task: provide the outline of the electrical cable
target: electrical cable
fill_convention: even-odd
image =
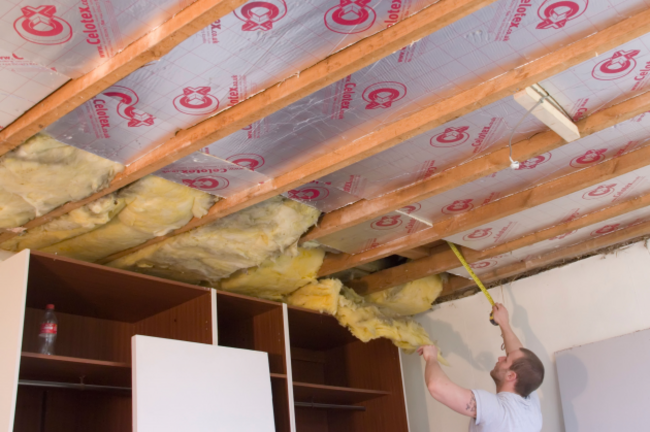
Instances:
[[[551,96],[549,95],[544,95],[533,105],[519,121],[514,128],[513,128],[509,138],[509,159],[511,163],[510,168],[514,170],[519,169],[520,165],[520,162],[513,160],[512,155],[512,139],[517,129],[528,115],[538,106],[545,100]]]

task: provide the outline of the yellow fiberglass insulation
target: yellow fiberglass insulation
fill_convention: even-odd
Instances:
[[[397,316],[414,315],[429,310],[433,302],[440,294],[443,288],[441,278],[437,275],[433,275],[382,291],[365,296],[365,299],[369,302],[379,305],[386,314]]]
[[[24,235],[15,237],[1,244],[2,249],[16,252],[28,248],[37,250],[89,232],[107,223],[125,207],[125,200],[117,197],[113,193],[80,208],[72,210],[71,212],[45,224],[29,230]]]
[[[316,281],[317,274],[323,262],[325,252],[321,249],[310,249],[298,248],[296,252],[289,250],[280,256],[267,259],[257,267],[240,270],[228,278],[220,281],[219,288],[232,292],[279,301],[286,295],[308,284]]]
[[[381,337],[388,338],[397,346],[408,352],[412,352],[422,345],[433,344],[426,331],[421,325],[409,317],[392,318],[386,315],[375,305],[369,303],[363,298],[347,287],[343,287],[339,300],[336,316],[340,324],[348,328],[354,336],[364,342]],[[441,361],[446,362],[440,355]]]
[[[340,280],[336,279],[322,279],[308,284],[287,296],[285,300],[289,305],[298,306],[309,309],[332,315],[336,315],[339,299],[340,292],[342,288],[342,284]]]
[[[20,196],[9,193],[0,187],[0,228],[11,228],[20,226],[24,224],[35,217],[36,212],[34,207],[21,198]]]
[[[109,263],[110,266],[159,276],[192,283],[205,283],[213,284],[238,270],[257,266],[269,258],[278,255],[295,243],[304,232],[317,221],[320,212],[312,207],[280,197],[275,197],[191,231],[171,238]]]
[[[4,224],[10,224],[16,226],[36,216],[42,215],[67,202],[80,200],[107,186],[114,176],[123,170],[124,166],[60,142],[46,135],[40,134],[31,138],[17,148],[0,158],[0,187],[3,191],[0,195],[0,220]],[[28,212],[25,202],[32,208]]]
[[[164,235],[187,224],[192,218],[204,216],[215,201],[215,196],[154,176],[147,176],[119,192],[118,197],[127,203],[122,211],[108,223],[92,231],[42,249],[43,251],[88,261],[95,261],[115,253],[141,244],[154,237]]]

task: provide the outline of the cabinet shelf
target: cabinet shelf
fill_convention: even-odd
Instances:
[[[362,402],[391,394],[390,392],[385,391],[333,386],[307,383],[297,382],[293,382],[294,392],[294,397],[297,402],[309,402],[331,404],[353,404]]]
[[[131,367],[128,363],[87,359],[54,355],[47,355],[29,352],[21,352],[20,378],[30,380],[63,382],[80,384],[82,376],[85,384],[120,386],[131,387]]]
[[[7,315],[16,318],[12,332],[22,332],[22,341],[14,337],[11,349],[17,386],[14,431],[71,431],[122,432],[131,430],[134,413],[132,391],[112,391],[132,387],[131,340],[134,334],[264,352],[268,355],[271,388],[276,431],[284,432],[372,430],[378,432],[408,432],[398,351],[388,340],[359,341],[333,317],[306,309],[90,264],[42,253],[24,251],[7,263],[0,263],[3,286],[11,286],[3,292],[1,305]],[[37,354],[43,309],[49,303],[55,304],[59,324],[56,344],[57,356]],[[81,383],[103,389],[87,387],[84,392],[76,388]]]

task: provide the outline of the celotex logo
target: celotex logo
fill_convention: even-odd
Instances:
[[[538,9],[537,14],[542,21],[535,27],[538,29],[559,29],[565,27],[568,21],[574,20],[583,14],[588,7],[588,0],[546,0]]]
[[[467,241],[474,241],[483,239],[489,237],[492,233],[492,228],[483,228],[481,229],[477,229],[470,233],[464,236],[463,239]]]
[[[21,8],[22,15],[14,21],[14,28],[21,38],[33,43],[41,45],[55,45],[62,44],[68,41],[72,38],[73,33],[71,25],[66,21],[56,15],[56,7],[52,5],[43,5],[38,7],[26,6]]]
[[[376,22],[376,13],[374,9],[368,5],[371,0],[339,0],[339,4],[329,9],[325,14],[324,19],[326,27],[333,32],[344,34],[350,34],[359,33],[367,30]]]
[[[590,233],[590,236],[595,237],[602,235],[608,234],[618,230],[621,225],[620,223],[616,224],[612,224],[606,225],[600,228],[595,230]]]
[[[392,216],[384,216],[379,219],[371,224],[371,228],[378,230],[386,230],[393,229],[402,225],[403,222],[400,215],[394,215]]]
[[[592,73],[593,78],[603,81],[607,81],[619,79],[631,73],[637,65],[637,63],[634,57],[640,53],[640,50],[617,50],[611,57],[601,61],[593,68]]]
[[[615,188],[617,184],[613,183],[615,184],[600,185],[593,189],[583,194],[583,199],[588,200],[594,199],[598,199],[609,195],[614,192]]]
[[[462,200],[457,200],[448,205],[444,206],[441,210],[442,213],[447,214],[455,214],[471,210],[473,207],[472,203],[473,199],[466,199]]]
[[[273,29],[273,24],[286,16],[287,12],[287,6],[284,0],[270,0],[266,1],[255,1],[249,2],[235,10],[234,14],[239,19],[245,23],[242,26],[242,31],[267,31]]]
[[[494,260],[484,260],[486,261],[482,261],[470,264],[470,268],[477,270],[489,268],[493,267],[497,265],[497,262]]]
[[[409,215],[421,209],[421,204],[417,203],[413,203],[415,204],[408,205],[399,209],[399,211],[401,211]]]
[[[329,195],[329,190],[325,188],[316,186],[310,186],[303,189],[297,190],[292,190],[288,191],[289,197],[300,201],[320,201],[326,199]]]
[[[129,120],[127,127],[151,126],[154,125],[155,117],[145,112],[136,109],[135,107],[139,100],[137,93],[131,89],[123,86],[116,86],[111,87],[103,93],[106,96],[119,100],[117,111],[118,115],[123,118]]]
[[[211,91],[211,87],[207,86],[201,86],[199,87],[186,87],[182,90],[182,94],[178,95],[173,101],[173,104],[177,111],[188,115],[201,116],[212,113],[218,110],[219,106],[219,101],[216,97],[209,93]]]
[[[262,167],[265,163],[265,159],[261,155],[253,154],[245,154],[238,154],[228,157],[227,160],[237,165],[254,171],[257,169]]]
[[[368,103],[364,109],[367,109],[390,108],[394,102],[398,101],[404,98],[407,93],[407,89],[405,85],[401,83],[393,81],[386,81],[373,84],[367,87],[362,94],[362,98]]]
[[[205,176],[201,177],[198,177],[194,179],[182,179],[183,184],[196,189],[207,191],[212,191],[223,190],[229,186],[229,181],[225,178],[218,176]]]
[[[544,153],[546,154],[536,156],[525,161],[521,163],[517,170],[529,169],[534,169],[538,166],[550,160],[552,156],[551,153]]]
[[[443,148],[455,147],[464,143],[471,137],[468,132],[469,126],[462,126],[460,127],[449,127],[444,129],[444,131],[431,137],[430,141],[430,145],[434,147]]]
[[[588,165],[600,162],[605,159],[605,152],[607,151],[606,147],[601,149],[592,149],[588,150],[582,155],[575,158],[570,161],[570,166],[576,168],[582,168]]]

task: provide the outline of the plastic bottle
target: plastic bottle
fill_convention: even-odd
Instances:
[[[54,305],[49,303],[46,307],[46,312],[41,322],[39,337],[39,353],[49,355],[54,355],[55,351],[55,343],[57,335],[58,325],[58,321],[54,313]]]

